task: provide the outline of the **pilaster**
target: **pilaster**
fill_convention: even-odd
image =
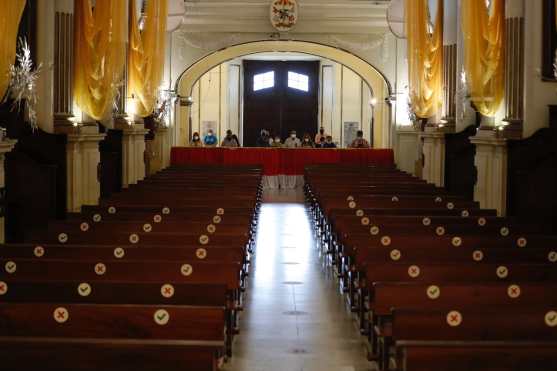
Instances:
[[[419,176],[420,172],[418,171],[418,167],[422,167],[417,165],[421,156],[419,146],[420,141],[419,138],[420,131],[412,126],[402,126],[397,129],[396,134],[397,137],[395,149],[395,159],[398,169],[414,175]],[[170,148],[167,149],[169,154]]]
[[[145,136],[148,132],[148,130],[144,128],[143,124],[136,124],[132,123],[127,125],[118,127],[117,128],[123,130],[122,145],[122,184],[123,188],[127,188],[132,185],[145,178]]]
[[[169,155],[170,151],[169,142],[168,136],[169,132],[168,128],[164,127],[159,127],[155,132],[154,138],[151,144],[150,153],[150,174],[155,173],[169,166]]]
[[[424,166],[423,169],[422,178],[429,183],[432,183],[439,187],[444,186],[445,168],[445,133],[432,127],[426,127],[426,131],[421,133],[420,137],[423,141]]]
[[[5,187],[5,154],[12,151],[17,142],[18,141],[9,139],[0,141],[0,190],[2,190],[2,196],[5,203],[5,198],[6,196],[4,191]],[[0,216],[0,243],[4,243],[5,241],[5,204]]]
[[[506,212],[507,186],[507,173],[508,169],[507,162],[507,140],[503,138],[480,131],[476,136],[469,138],[476,147],[475,165],[477,170],[477,181],[474,190],[474,200],[479,202],[482,208],[496,209],[499,216],[504,216]]]

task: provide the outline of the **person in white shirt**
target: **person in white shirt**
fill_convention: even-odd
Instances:
[[[321,126],[318,133],[316,134],[314,139],[314,143],[317,144],[321,142],[325,142],[328,135],[330,134],[326,134],[325,131],[324,127]]]
[[[292,130],[294,131],[291,131],[290,135],[284,142],[283,147],[288,148],[294,148],[301,147],[301,142],[299,138],[297,138],[296,133],[296,131]]]

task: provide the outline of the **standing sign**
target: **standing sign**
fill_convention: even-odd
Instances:
[[[360,126],[359,122],[344,122],[343,125],[343,136],[342,147],[344,148],[348,148],[352,142],[356,139],[357,135],[357,131],[359,130]]]

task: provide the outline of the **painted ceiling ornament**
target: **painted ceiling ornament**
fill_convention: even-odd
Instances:
[[[296,0],[273,0],[271,4],[270,11],[270,19],[272,26],[280,32],[284,32],[289,31],[296,25],[298,18],[298,5]]]

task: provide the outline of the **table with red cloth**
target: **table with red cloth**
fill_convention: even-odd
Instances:
[[[283,188],[292,188],[300,185],[305,166],[319,164],[375,165],[390,166],[394,164],[394,152],[390,149],[317,149],[295,148],[221,148],[173,147],[171,151],[171,165],[263,165],[264,174],[267,178],[276,177],[291,177],[290,182],[281,181]],[[293,181],[292,177],[298,177],[297,183]],[[274,187],[270,181],[270,189]]]

